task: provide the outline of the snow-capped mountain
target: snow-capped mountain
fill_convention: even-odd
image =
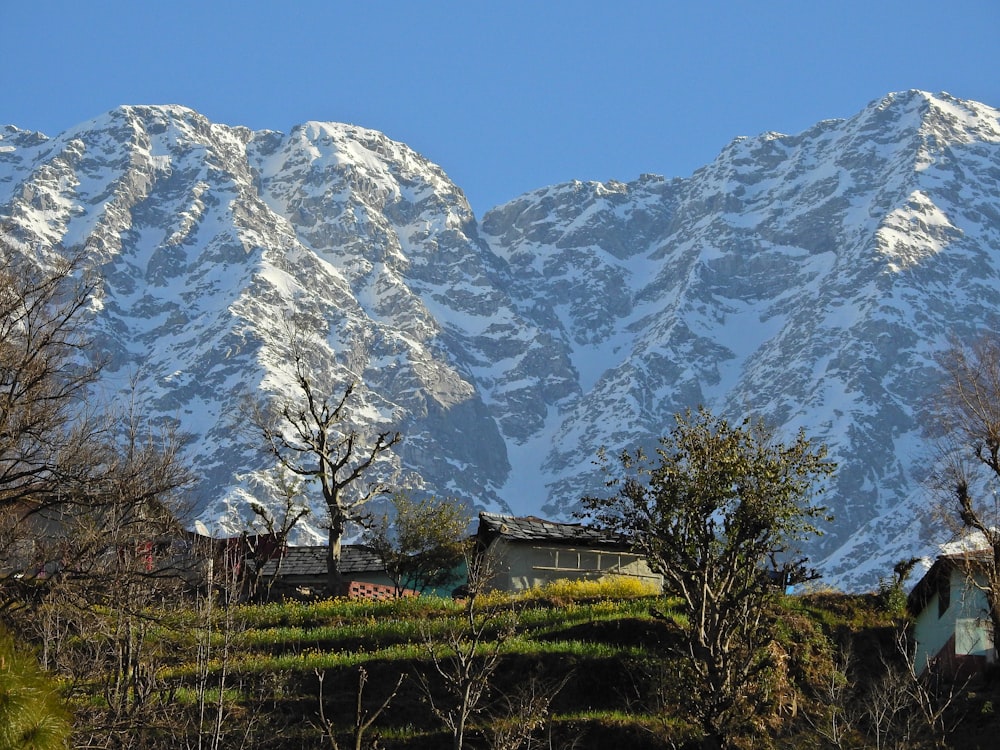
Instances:
[[[220,125],[182,107],[122,107],[53,138],[11,127],[0,130],[0,224],[31,246],[85,254],[102,279],[94,307],[95,350],[109,360],[102,386],[111,395],[135,384],[147,412],[172,421],[188,439],[189,457],[202,478],[194,497],[201,519],[211,526],[246,511],[247,496],[267,492],[254,478],[268,468],[251,435],[238,429],[246,394],[271,399],[289,390],[293,340],[307,352],[321,385],[335,395],[351,380],[361,383],[351,416],[361,428],[398,428],[405,437],[383,474],[427,492],[459,496],[483,508],[566,518],[581,496],[604,488],[592,462],[597,451],[651,443],[670,428],[673,412],[703,404],[728,416],[760,415],[789,437],[799,428],[828,444],[840,467],[830,504],[837,520],[811,552],[834,584],[863,587],[936,539],[920,478],[927,454],[919,427],[938,378],[933,358],[953,334],[964,338],[996,326],[1000,300],[1000,233],[1000,112],[984,105],[915,91],[885,97],[850,119],[825,121],[798,135],[767,134],[734,140],[713,162],[684,180],[645,175],[630,183],[568,183],[531,192],[476,219],[458,187],[433,163],[380,133],[348,125],[308,122],[286,134]]]

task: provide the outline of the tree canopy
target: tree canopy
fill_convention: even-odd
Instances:
[[[364,536],[365,542],[372,547],[384,565],[387,574],[394,583],[398,596],[406,588],[422,593],[458,583],[456,570],[464,559],[465,539],[470,520],[464,505],[456,499],[430,497],[418,501],[401,492],[392,497],[392,510],[374,518]]]
[[[728,738],[745,729],[767,663],[765,647],[770,638],[765,617],[767,600],[781,589],[774,584],[776,570],[780,581],[803,574],[805,561],[794,556],[799,542],[820,533],[817,523],[826,518],[826,510],[813,501],[824,491],[824,481],[835,468],[825,457],[825,447],[816,447],[801,433],[791,443],[780,443],[762,423],[747,419],[735,426],[703,409],[676,415],[676,426],[661,440],[652,459],[641,449],[621,452],[616,465],[601,455],[613,496],[583,498],[591,520],[628,538],[664,578],[665,593],[681,598],[686,619],[680,651],[688,657],[684,695],[709,740],[725,747]]]

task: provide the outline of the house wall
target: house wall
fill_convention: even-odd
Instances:
[[[947,580],[948,589],[943,603],[941,590],[934,594],[916,618],[914,632],[916,643],[914,663],[918,671],[923,671],[931,660],[939,656],[946,658],[968,656],[993,659],[993,647],[983,625],[987,610],[986,599],[980,590],[967,586],[962,571],[952,569]],[[942,603],[947,606],[942,610]],[[940,653],[946,649],[947,653]]]
[[[389,585],[369,583],[361,581],[352,580],[345,583],[341,595],[353,599],[364,599],[376,601],[390,600],[397,597],[397,592],[394,584]],[[418,595],[416,591],[409,589],[403,589],[399,595],[405,597],[413,597]]]
[[[325,588],[328,582],[328,575],[324,572],[320,574],[299,575],[295,574],[283,574],[278,578],[281,584],[288,587],[299,587],[319,590]],[[343,579],[356,582],[389,587],[394,585],[390,578],[384,573],[374,572],[348,572],[342,574]],[[268,579],[264,579],[265,586]]]
[[[491,553],[497,556],[497,572],[491,583],[493,588],[516,591],[537,587],[556,580],[596,580],[617,576],[629,576],[653,583],[658,589],[662,591],[662,576],[652,572],[642,556],[624,551],[612,551],[589,548],[539,544],[512,544],[499,539],[491,547]]]
[[[294,599],[312,599],[316,597],[329,595],[327,587],[328,580],[325,572],[321,574],[282,574],[275,580],[266,577],[261,580],[259,587],[260,592],[269,592],[271,600]],[[358,598],[366,598],[375,599],[390,598],[389,594],[394,591],[394,585],[386,574],[375,572],[344,572],[343,577],[347,587],[342,595]]]

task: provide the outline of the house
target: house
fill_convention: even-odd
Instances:
[[[98,505],[81,509],[68,504],[30,499],[11,504],[0,509],[0,579],[39,584],[52,578],[110,580],[129,574],[143,578],[151,586],[155,581],[167,586],[179,582],[193,587],[200,582],[204,561],[211,556],[211,541],[185,530],[169,515],[149,518],[140,513],[116,513],[118,507]]]
[[[996,652],[990,632],[988,604],[982,591],[967,579],[966,571],[970,563],[975,567],[975,552],[941,555],[911,591],[907,600],[907,606],[915,621],[914,636],[916,643],[914,664],[918,674],[933,665],[951,676],[969,675],[979,671],[996,660]]]
[[[490,584],[492,588],[510,591],[523,590],[561,579],[578,580],[596,580],[619,576],[633,577],[650,583],[658,590],[662,590],[662,576],[653,572],[644,557],[633,550],[627,541],[607,532],[580,524],[555,522],[532,517],[519,517],[480,512],[477,536],[478,546],[492,556],[494,571]]]
[[[281,555],[276,554],[262,564],[258,584],[261,590],[269,592],[272,598],[310,598],[326,593],[328,569],[327,564],[327,545],[286,547]],[[395,597],[395,586],[385,571],[383,563],[371,549],[363,545],[343,545],[341,553],[340,569],[344,582],[344,588],[340,595],[356,598],[383,599]],[[412,591],[404,590],[404,595],[415,595]]]

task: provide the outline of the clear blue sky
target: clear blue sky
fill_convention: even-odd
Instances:
[[[467,194],[477,214],[529,190],[572,179],[629,181],[644,172],[683,177],[710,160],[734,137],[772,130],[794,134],[822,119],[848,117],[885,93],[913,88],[950,93],[1000,107],[1000,0],[756,0],[664,0],[411,1],[113,0],[0,0],[0,122],[53,135],[121,104],[178,103],[197,109],[215,122],[284,131],[307,119],[349,122],[383,131],[441,165]]]

